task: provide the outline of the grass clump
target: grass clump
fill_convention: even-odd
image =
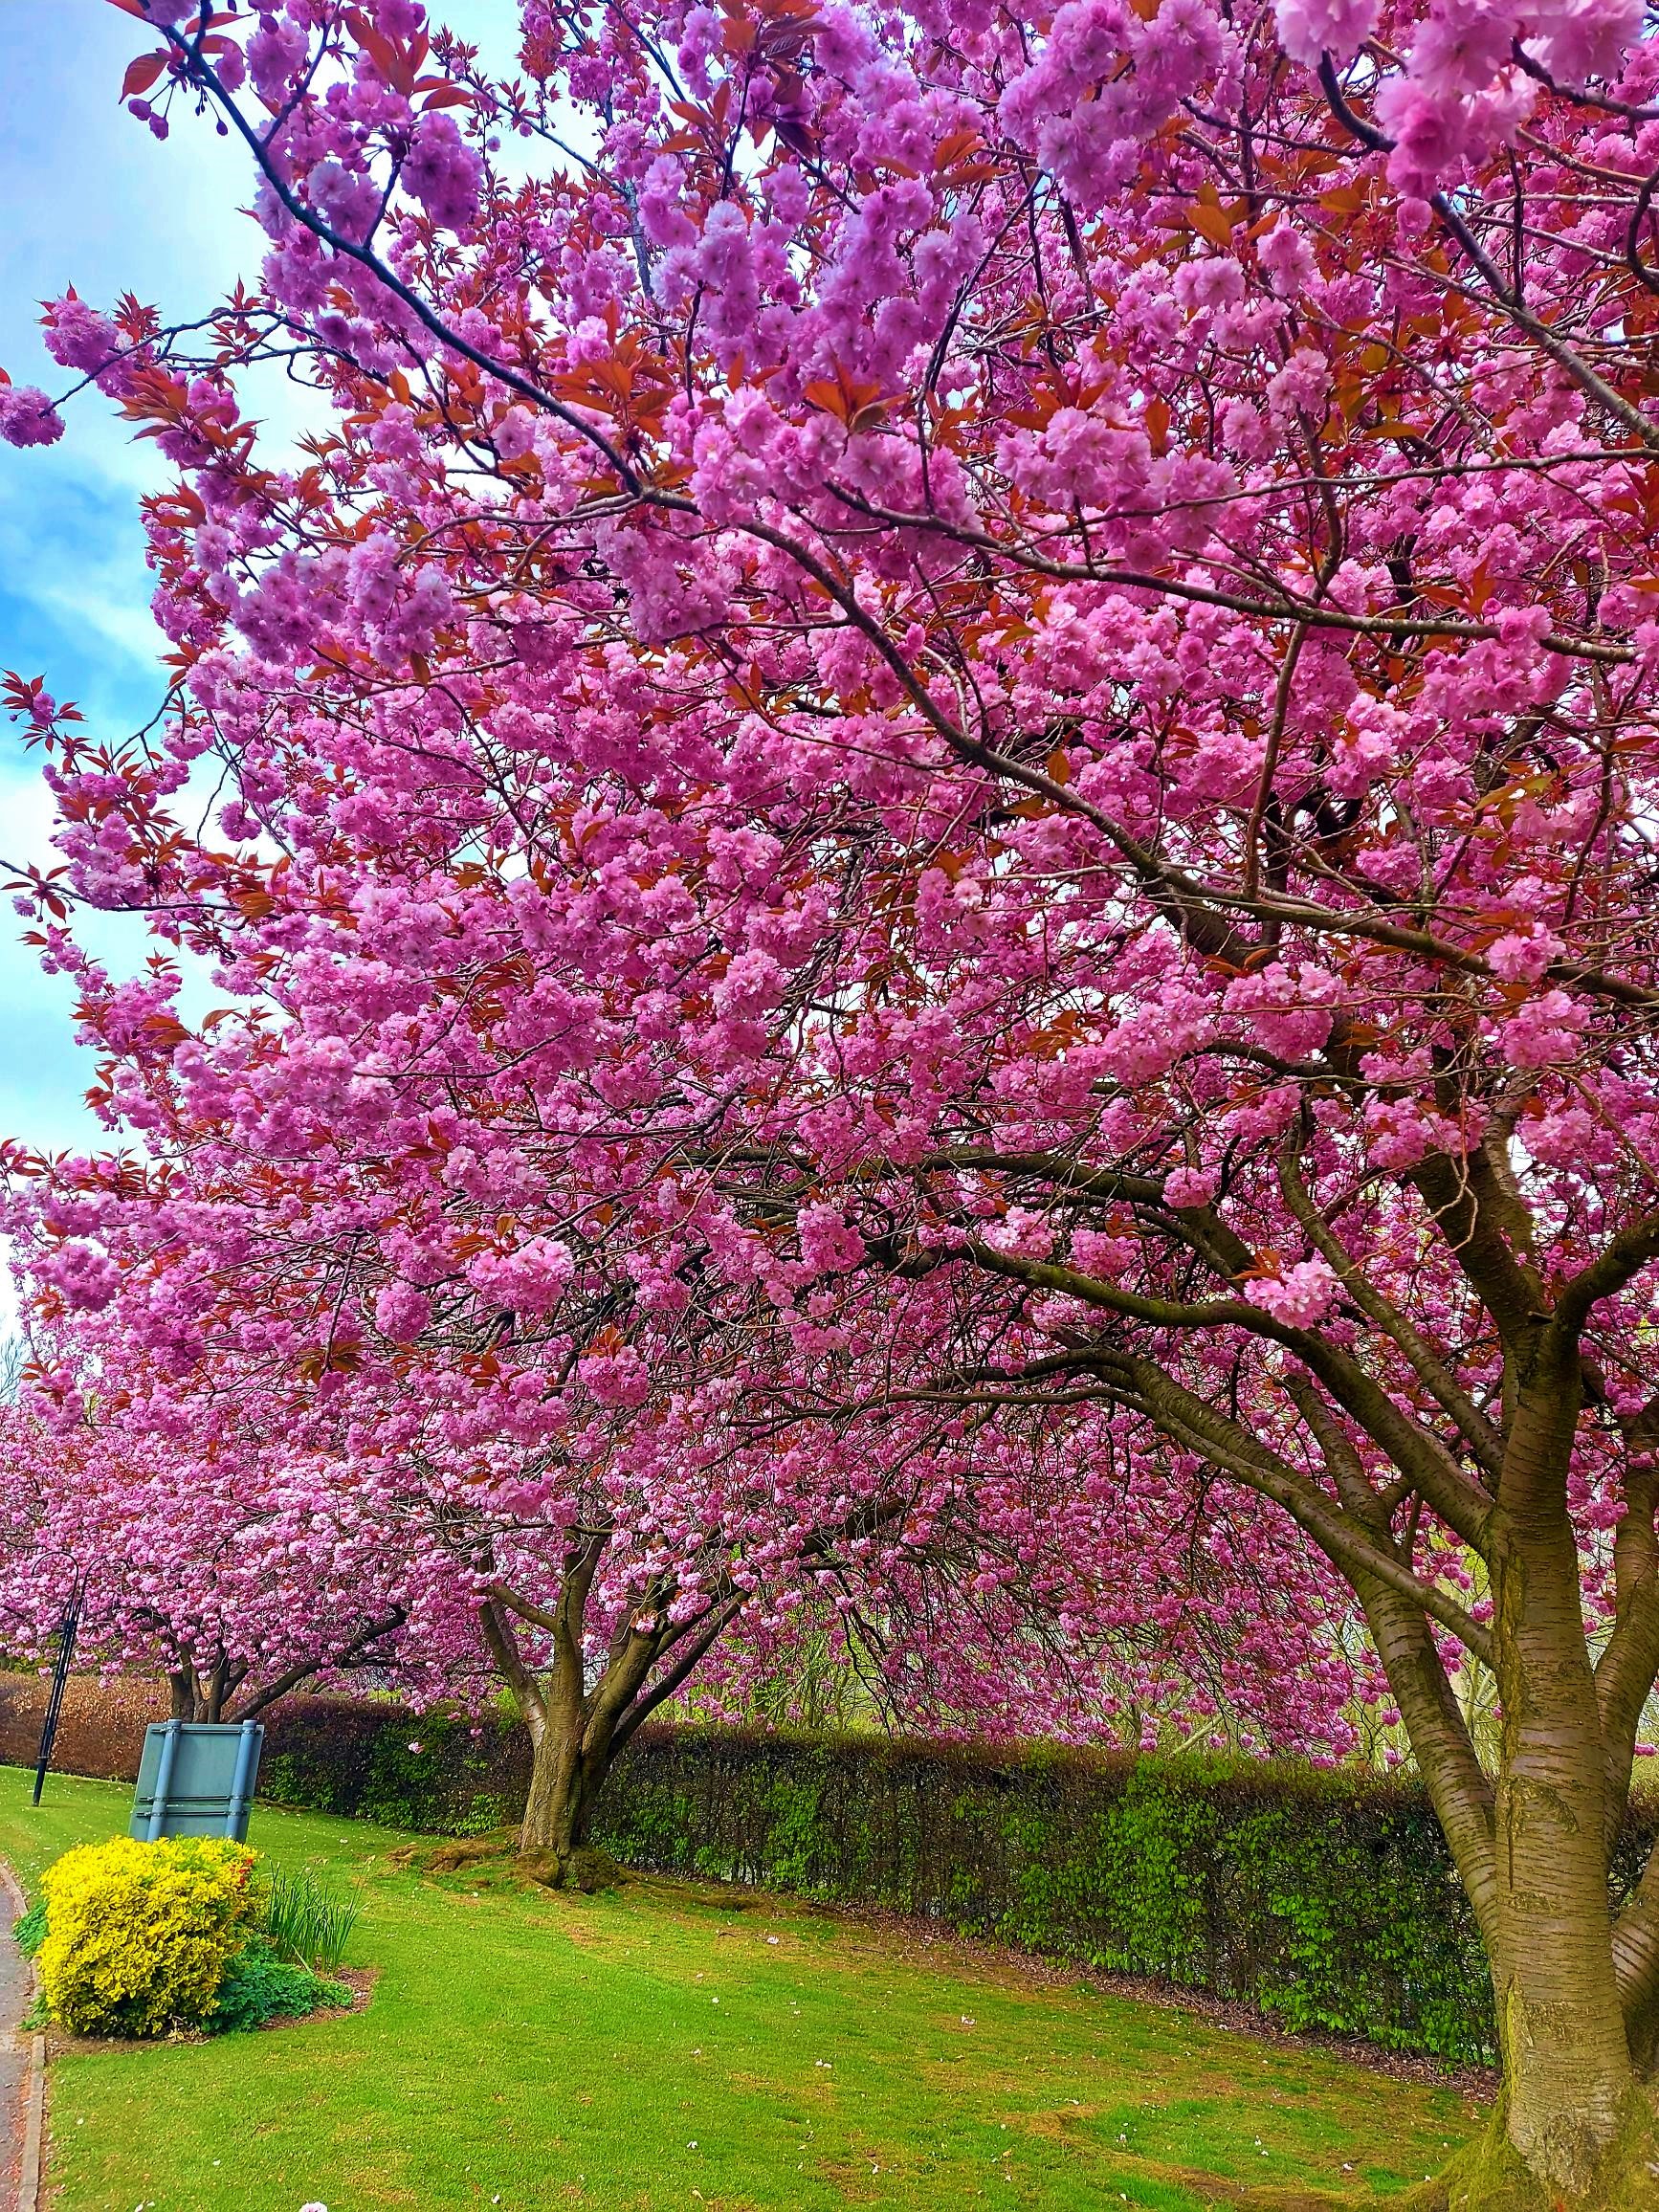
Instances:
[[[26,1958],[34,1959],[44,1942],[46,1935],[46,1908],[44,1896],[37,1895],[14,1922],[11,1931],[14,1942]]]
[[[343,1892],[321,1880],[309,1866],[291,1870],[278,1868],[271,1873],[265,1910],[265,1926],[274,1953],[298,1964],[332,1973],[339,1968],[361,1913],[361,1897]]]
[[[476,1836],[444,1837],[397,1847],[390,1854],[391,1864],[435,1876],[473,1870],[488,1882],[506,1881],[552,1890],[572,1889],[587,1895],[622,1888],[630,1876],[608,1851],[583,1845],[564,1855],[549,1849],[521,1850],[519,1828],[506,1828]]]
[[[347,1985],[316,1973],[310,1966],[278,1957],[271,1945],[256,1938],[250,1941],[231,1962],[222,1980],[211,2015],[205,2024],[213,2033],[256,2029],[276,2020],[300,2018],[328,2007],[349,2005],[353,1994]]]

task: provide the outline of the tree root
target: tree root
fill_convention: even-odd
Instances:
[[[1433,2177],[1388,2201],[1400,2212],[1659,2212],[1659,2113],[1648,2090],[1633,2090],[1617,2135],[1591,2163],[1582,2163],[1576,2187],[1540,2181],[1521,2158],[1508,2138],[1504,2100],[1501,2096],[1485,2130]]]
[[[388,1855],[391,1865],[430,1875],[450,1874],[488,1867],[491,1875],[543,1889],[573,1889],[586,1895],[622,1887],[630,1879],[626,1870],[607,1852],[584,1845],[563,1854],[551,1849],[521,1848],[520,1829],[510,1827],[486,1836],[447,1838],[431,1844],[410,1844],[398,1847]]]

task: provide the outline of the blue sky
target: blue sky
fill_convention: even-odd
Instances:
[[[115,97],[126,60],[145,43],[143,28],[100,0],[5,0],[0,14],[0,360],[15,381],[62,389],[65,379],[40,347],[36,302],[70,284],[100,306],[127,289],[181,317],[208,307],[258,254],[258,232],[236,210],[248,196],[244,166],[210,127],[178,127],[165,145],[121,109]],[[55,696],[78,702],[95,731],[120,737],[148,718],[159,696],[159,635],[152,626],[137,514],[139,495],[160,479],[150,449],[133,443],[96,392],[79,402],[58,447],[22,452],[0,445],[0,666],[45,678]],[[16,934],[26,926],[6,908],[0,915],[0,1132],[53,1149],[97,1140],[80,1096],[91,1077],[90,1058],[73,1044],[67,985],[42,977]],[[0,731],[0,856],[48,860],[48,811],[34,761],[7,723]],[[94,923],[97,950],[127,965],[144,948],[131,926]]]
[[[252,193],[246,159],[207,123],[181,112],[166,144],[122,111],[117,95],[126,62],[149,43],[141,25],[101,0],[0,0],[0,363],[16,382],[60,391],[68,381],[41,348],[37,303],[70,286],[100,307],[128,290],[180,322],[206,312],[259,259],[263,240],[242,210]],[[134,442],[96,392],[77,401],[59,445],[21,452],[0,444],[0,668],[43,677],[55,697],[78,704],[93,733],[119,740],[151,718],[163,688],[138,517],[140,496],[166,479],[147,444]],[[94,1057],[74,1043],[71,986],[42,975],[19,934],[30,925],[0,903],[0,1134],[49,1151],[97,1147],[102,1135],[82,1102]],[[50,812],[36,760],[0,719],[0,860],[51,864]],[[510,68],[516,31],[517,0],[455,0],[434,11]],[[136,969],[148,950],[142,927],[96,915],[77,925],[90,948],[118,971]],[[292,432],[300,420],[291,390],[276,377],[243,388],[246,410]],[[0,1269],[0,1334],[11,1314],[11,1283]]]

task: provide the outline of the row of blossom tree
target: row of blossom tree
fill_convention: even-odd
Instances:
[[[1073,1474],[1077,1436],[1042,1411],[1014,1427],[913,1409],[907,1418],[825,1416],[808,1441],[736,1399],[737,1378],[669,1379],[624,1411],[585,1403],[573,1434],[565,1336],[535,1334],[487,1365],[439,1343],[365,1349],[321,1406],[233,1351],[179,1363],[133,1348],[131,1316],[64,1311],[48,1293],[17,1401],[0,1411],[0,1604],[11,1648],[44,1656],[73,1589],[82,1590],[80,1652],[111,1672],[163,1672],[181,1718],[254,1718],[298,1687],[387,1683],[416,1703],[510,1692],[530,1731],[534,1756],[522,1849],[563,1861],[585,1842],[601,1784],[639,1722],[690,1688],[703,1711],[740,1714],[759,1697],[789,1704],[791,1681],[829,1639],[863,1707],[904,1728],[1152,1746],[1186,1740],[1335,1756],[1354,1748],[1354,1699],[1367,1679],[1345,1651],[1339,1589],[1283,1542],[1264,1553],[1246,1511],[1196,1523],[1184,1483],[1150,1465],[1115,1483],[1104,1434],[1081,1494]]]
[[[1648,1378],[1659,1237],[1656,613],[1659,54],[1634,0],[1134,0],[525,5],[515,68],[429,28],[413,0],[274,0],[252,16],[182,0],[117,0],[153,32],[123,90],[153,130],[198,110],[246,148],[266,258],[209,326],[53,301],[48,343],[178,469],[145,515],[173,673],[165,715],[131,745],[92,740],[33,681],[13,687],[59,800],[64,872],[20,881],[104,1059],[94,1100],[139,1155],[12,1164],[50,1361],[31,1403],[112,1500],[142,1467],[258,1556],[306,1499],[329,1593],[363,1578],[354,1626],[447,1659],[476,1632],[543,1741],[527,1830],[564,1848],[617,1740],[729,1634],[763,1651],[804,1608],[855,1608],[918,1706],[1070,1730],[1109,1667],[1153,1704],[1183,1674],[1286,1739],[1335,1741],[1342,1606],[1360,1611],[1491,1953],[1506,2091],[1459,2197],[1646,2202],[1659,2163],[1659,1864],[1619,1898],[1608,1881],[1659,1652],[1659,1407]],[[328,403],[298,463],[263,452],[238,385],[276,363]],[[142,982],[113,981],[75,944],[75,902],[147,913],[159,951]],[[61,433],[60,398],[6,387],[0,431],[23,446]],[[1483,1761],[1457,1690],[1474,1666],[1495,1678],[1503,1725]],[[221,1004],[196,1019],[181,980],[207,964]]]

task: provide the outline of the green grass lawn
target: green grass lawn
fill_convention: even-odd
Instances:
[[[1451,2090],[1401,2085],[1322,2054],[1276,2047],[1167,2010],[1024,1978],[773,1899],[643,1883],[593,1899],[419,1877],[387,1865],[398,1836],[366,1825],[258,1806],[250,1839],[281,1864],[310,1863],[364,1887],[365,1906],[347,1962],[380,1969],[372,2002],[359,2014],[210,2043],[65,2049],[49,2074],[55,2212],[289,2212],[314,2200],[338,2212],[498,2204],[505,2211],[757,2212],[763,2207],[1141,2206],[1180,2212],[1254,2188],[1359,2196],[1421,2179],[1468,2135],[1473,2116]],[[26,1881],[69,1845],[124,1830],[129,1790],[52,1777],[37,1813],[21,1770],[0,1768],[0,1850]]]

